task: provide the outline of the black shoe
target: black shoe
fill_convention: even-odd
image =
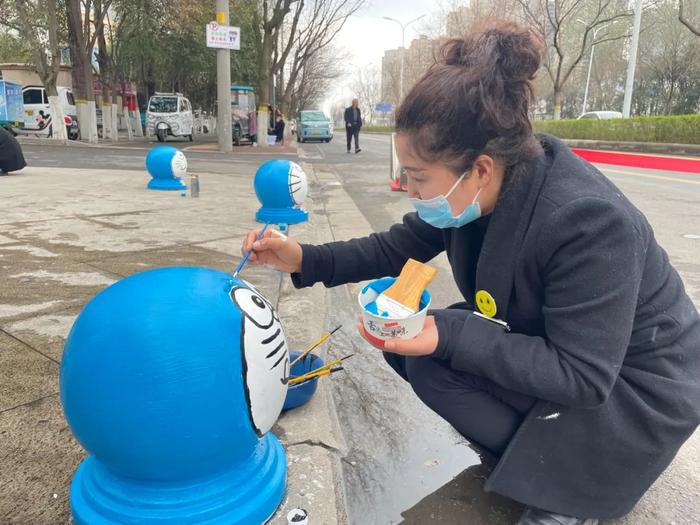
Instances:
[[[350,154],[351,152],[351,151],[349,148],[347,151],[347,154]]]
[[[360,148],[356,148],[355,151],[356,154],[362,151]]]
[[[555,513],[532,507],[527,507],[521,516],[516,525],[597,525],[600,520],[589,518],[579,518]]]

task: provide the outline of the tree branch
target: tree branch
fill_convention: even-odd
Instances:
[[[695,27],[686,17],[685,19],[684,10],[684,0],[679,0],[679,7],[678,18],[680,22],[694,34],[700,37],[700,28]]]

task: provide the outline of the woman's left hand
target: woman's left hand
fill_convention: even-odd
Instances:
[[[362,337],[375,347],[381,350],[393,353],[410,356],[423,356],[433,354],[437,348],[439,338],[436,324],[433,316],[427,316],[422,330],[418,335],[411,339],[402,339],[396,338],[386,340],[383,348],[376,345],[369,340],[365,331],[361,315],[358,320],[357,327],[358,331]]]

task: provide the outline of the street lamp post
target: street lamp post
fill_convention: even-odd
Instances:
[[[405,23],[405,24],[396,19],[390,17],[384,16],[383,18],[390,21],[397,23],[401,28],[402,33],[401,48],[400,73],[399,90],[399,103],[403,99],[404,93],[404,73],[405,47],[405,29],[411,24],[423,18],[426,15],[422,15],[418,17]]]
[[[640,31],[642,10],[642,0],[637,0],[635,8],[633,31],[627,74],[623,106],[623,117],[628,118],[630,114],[632,95],[636,65],[638,47]]]
[[[595,42],[598,33],[601,29],[605,28],[609,24],[605,24],[605,25],[597,27],[593,30],[593,35],[589,61],[588,69],[583,102],[581,114],[586,112],[587,105],[587,101],[589,90],[589,86],[592,68],[594,56]]]

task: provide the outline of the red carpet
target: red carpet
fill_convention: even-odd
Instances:
[[[693,173],[700,173],[700,158],[667,156],[596,150],[572,148],[575,153],[584,159],[592,163],[600,163],[669,171]]]

